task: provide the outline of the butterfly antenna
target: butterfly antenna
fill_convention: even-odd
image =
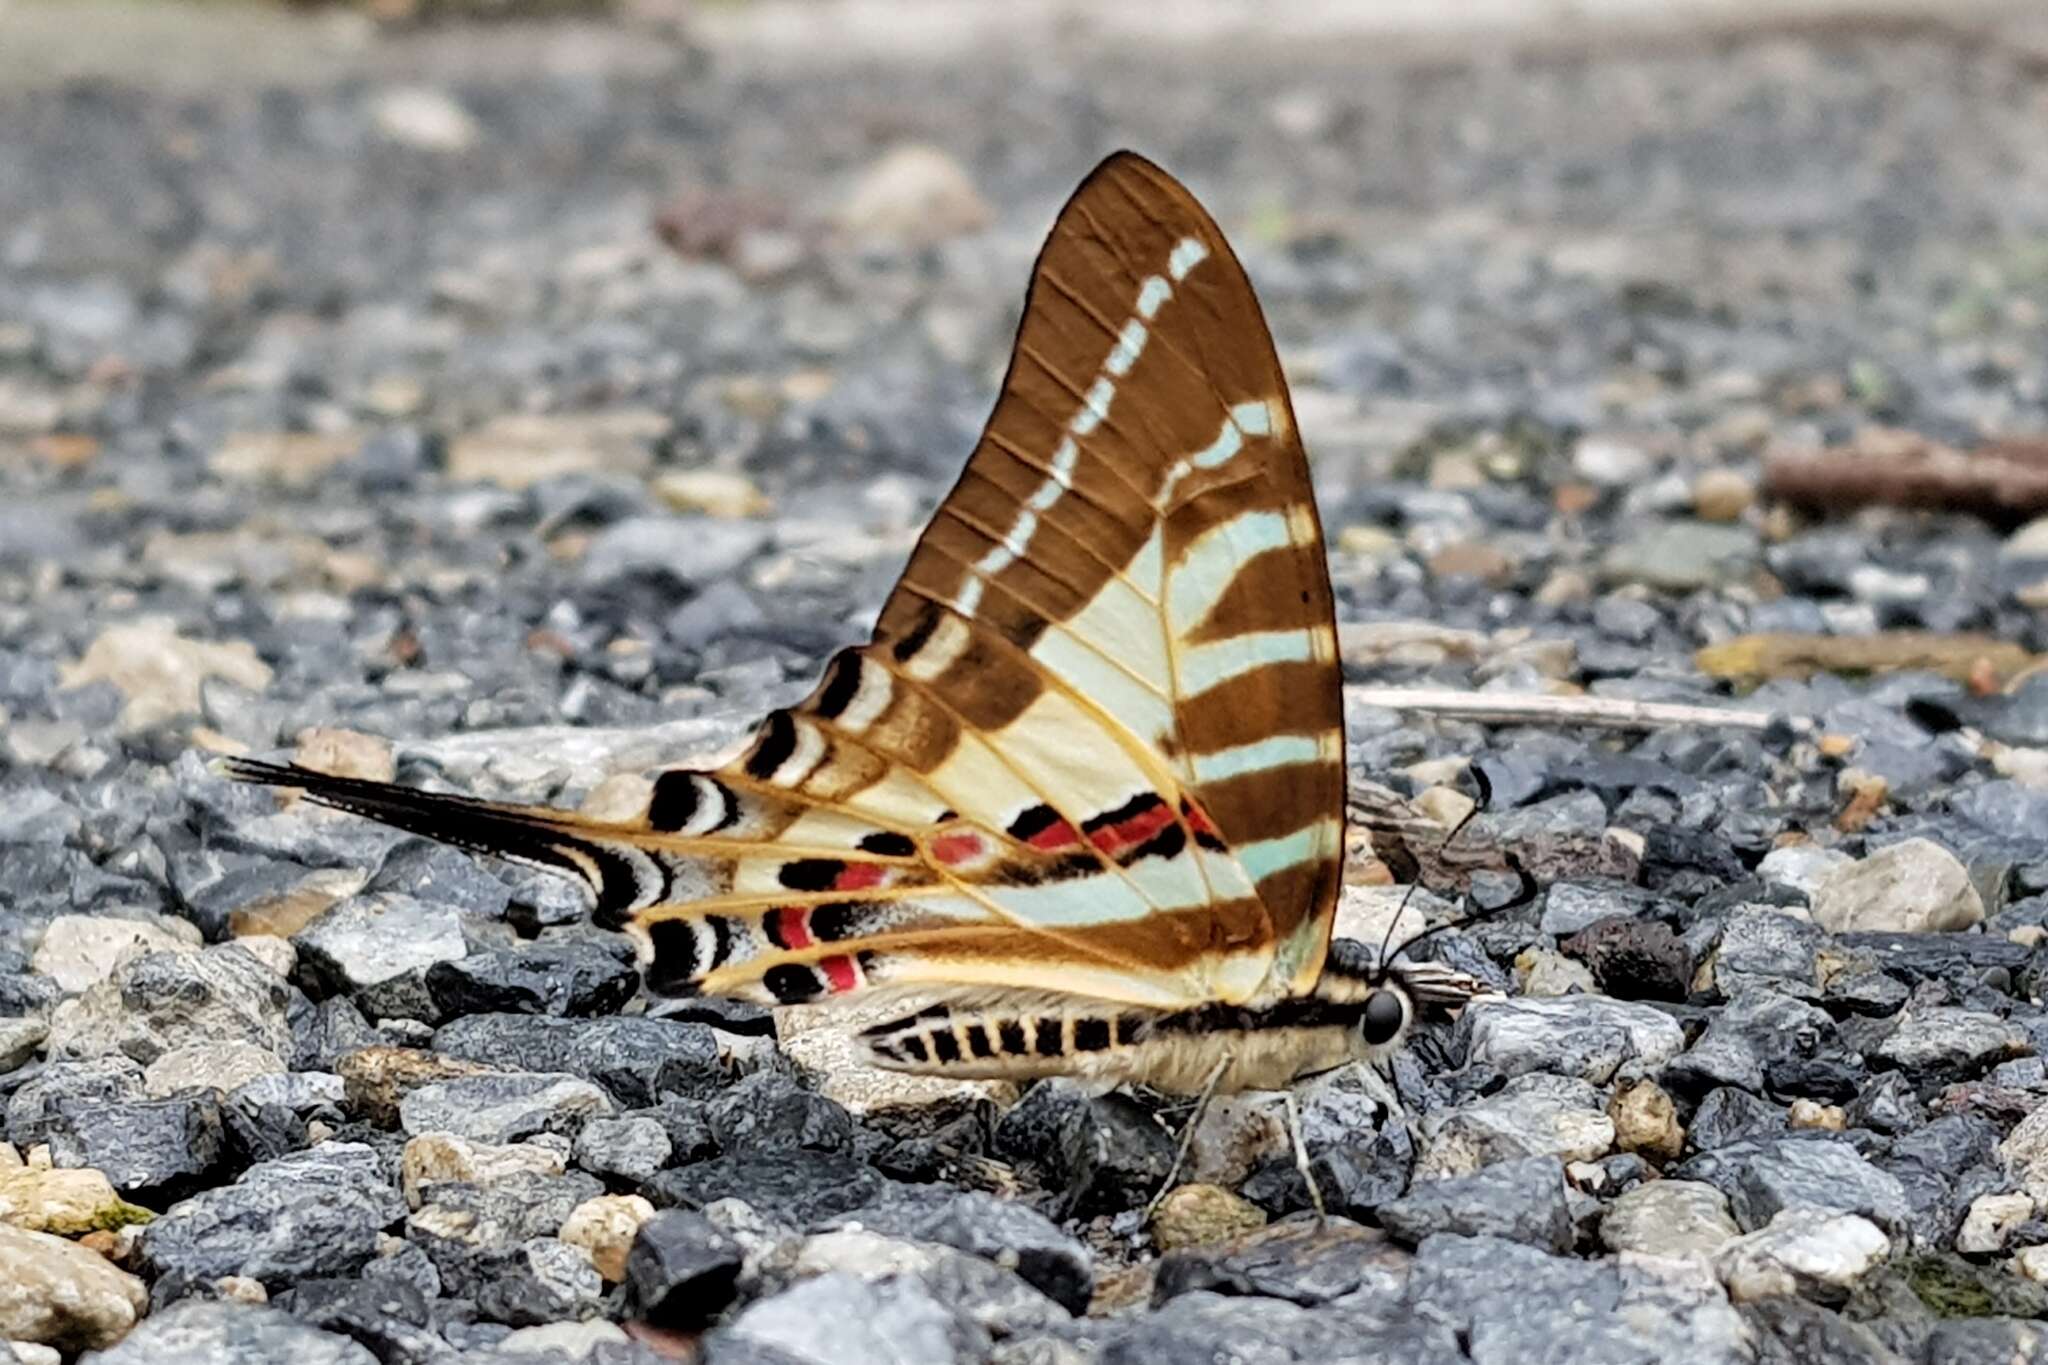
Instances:
[[[1512,851],[1504,851],[1504,860],[1520,881],[1520,891],[1514,898],[1490,909],[1475,911],[1418,932],[1393,950],[1392,957],[1398,957],[1434,935],[1467,925],[1489,916],[1527,904],[1534,898],[1540,888]],[[1447,848],[1473,819],[1490,804],[1492,793],[1491,784],[1483,769],[1475,766],[1468,769],[1479,789],[1475,804],[1456,824],[1440,845],[1439,852]],[[1394,926],[1398,924],[1415,886],[1412,882],[1383,939],[1378,961],[1382,965],[1392,960],[1387,950]]]

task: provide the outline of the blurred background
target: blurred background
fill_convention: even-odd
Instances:
[[[2041,645],[2048,372],[2048,25],[2031,4],[1712,0],[1171,6],[856,0],[306,0],[8,0],[0,24],[0,637],[15,662],[0,684],[16,764],[113,764],[101,727],[155,750],[270,747],[317,723],[406,736],[519,723],[642,724],[711,707],[738,716],[806,685],[823,653],[860,632],[989,410],[1033,256],[1058,204],[1101,155],[1127,145],[1160,160],[1210,205],[1247,261],[1288,364],[1331,540],[1353,677],[1690,698],[1770,680],[1772,657],[1695,651],[1772,632],[1896,642],[1907,658],[1981,696],[2005,688]],[[1575,651],[1473,644],[1501,628],[1572,635]]]

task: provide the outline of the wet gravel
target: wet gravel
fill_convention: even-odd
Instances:
[[[2048,429],[2048,83],[2024,49],[1932,33],[1844,29],[1515,62],[1413,63],[1343,53],[1152,68],[1111,50],[1062,66],[993,52],[972,67],[746,69],[686,48],[621,69],[525,68],[181,90],[87,80],[0,95],[0,1284],[0,1358],[116,1363],[658,1361],[693,1340],[711,1365],[957,1361],[1074,1365],[1188,1361],[1947,1361],[2048,1358],[2048,682],[1964,653],[1953,666],[1735,679],[1696,651],[1759,633],[1974,636],[2048,650],[2048,527],[1925,513],[1794,514],[1762,487],[1770,449],[1923,436],[1958,445]],[[1333,1218],[1317,1225],[1291,1154],[1255,1103],[1221,1109],[1192,1184],[1143,1222],[1184,1112],[1149,1097],[903,1081],[848,1068],[829,1022],[710,1003],[649,1013],[630,952],[560,886],[216,780],[210,754],[294,752],[362,774],[600,808],[654,764],[715,755],[865,627],[986,414],[1046,215],[1099,155],[1127,143],[1158,157],[1209,201],[1249,264],[1293,374],[1338,585],[1358,789],[1454,818],[1481,769],[1492,799],[1460,843],[1516,852],[1540,896],[1432,944],[1501,988],[1398,1060],[1399,1113],[1356,1074],[1302,1087],[1304,1131]],[[1767,722],[1622,727],[1474,723],[1373,704],[1382,686],[1730,706]],[[1418,839],[1433,919],[1513,892]],[[1356,910],[1387,909],[1362,852]]]

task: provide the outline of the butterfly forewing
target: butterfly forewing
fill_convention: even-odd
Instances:
[[[915,548],[868,644],[838,654],[808,699],[766,718],[741,756],[715,770],[662,773],[643,818],[615,824],[361,784],[371,795],[293,775],[316,798],[428,833],[449,821],[467,842],[584,877],[604,917],[636,927],[654,948],[649,984],[787,1002],[886,986],[985,986],[1088,995],[1167,1008],[1304,993],[1320,973],[1339,883],[1343,786],[1342,719],[1330,586],[1308,473],[1274,346],[1246,276],[1213,222],[1186,190],[1146,160],[1122,153],[1098,166],[1060,213],[1035,267],[1009,370],[983,437]]]

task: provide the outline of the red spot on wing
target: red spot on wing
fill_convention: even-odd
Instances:
[[[986,853],[986,844],[978,834],[967,832],[956,832],[940,835],[932,840],[930,846],[932,856],[942,863],[951,866],[973,861]]]
[[[820,959],[816,965],[824,976],[831,992],[836,994],[850,992],[859,985],[859,973],[853,959],[845,954]]]
[[[1080,835],[1070,823],[1061,819],[1032,835],[1025,841],[1030,847],[1043,851],[1056,851],[1078,846],[1081,842]]]
[[[868,889],[881,885],[888,875],[888,869],[880,865],[868,863],[846,863],[835,879],[834,888],[838,890],[859,890]]]
[[[777,927],[779,940],[786,949],[796,950],[808,947],[812,942],[808,924],[809,907],[793,906],[779,908],[772,912],[777,916]]]
[[[1219,832],[1207,816],[1205,811],[1195,802],[1183,800],[1183,812],[1191,832],[1198,837],[1204,836],[1219,837]]]
[[[1173,811],[1162,803],[1150,807],[1116,824],[1104,826],[1093,831],[1089,837],[1097,848],[1106,853],[1114,854],[1144,843],[1176,820]]]

